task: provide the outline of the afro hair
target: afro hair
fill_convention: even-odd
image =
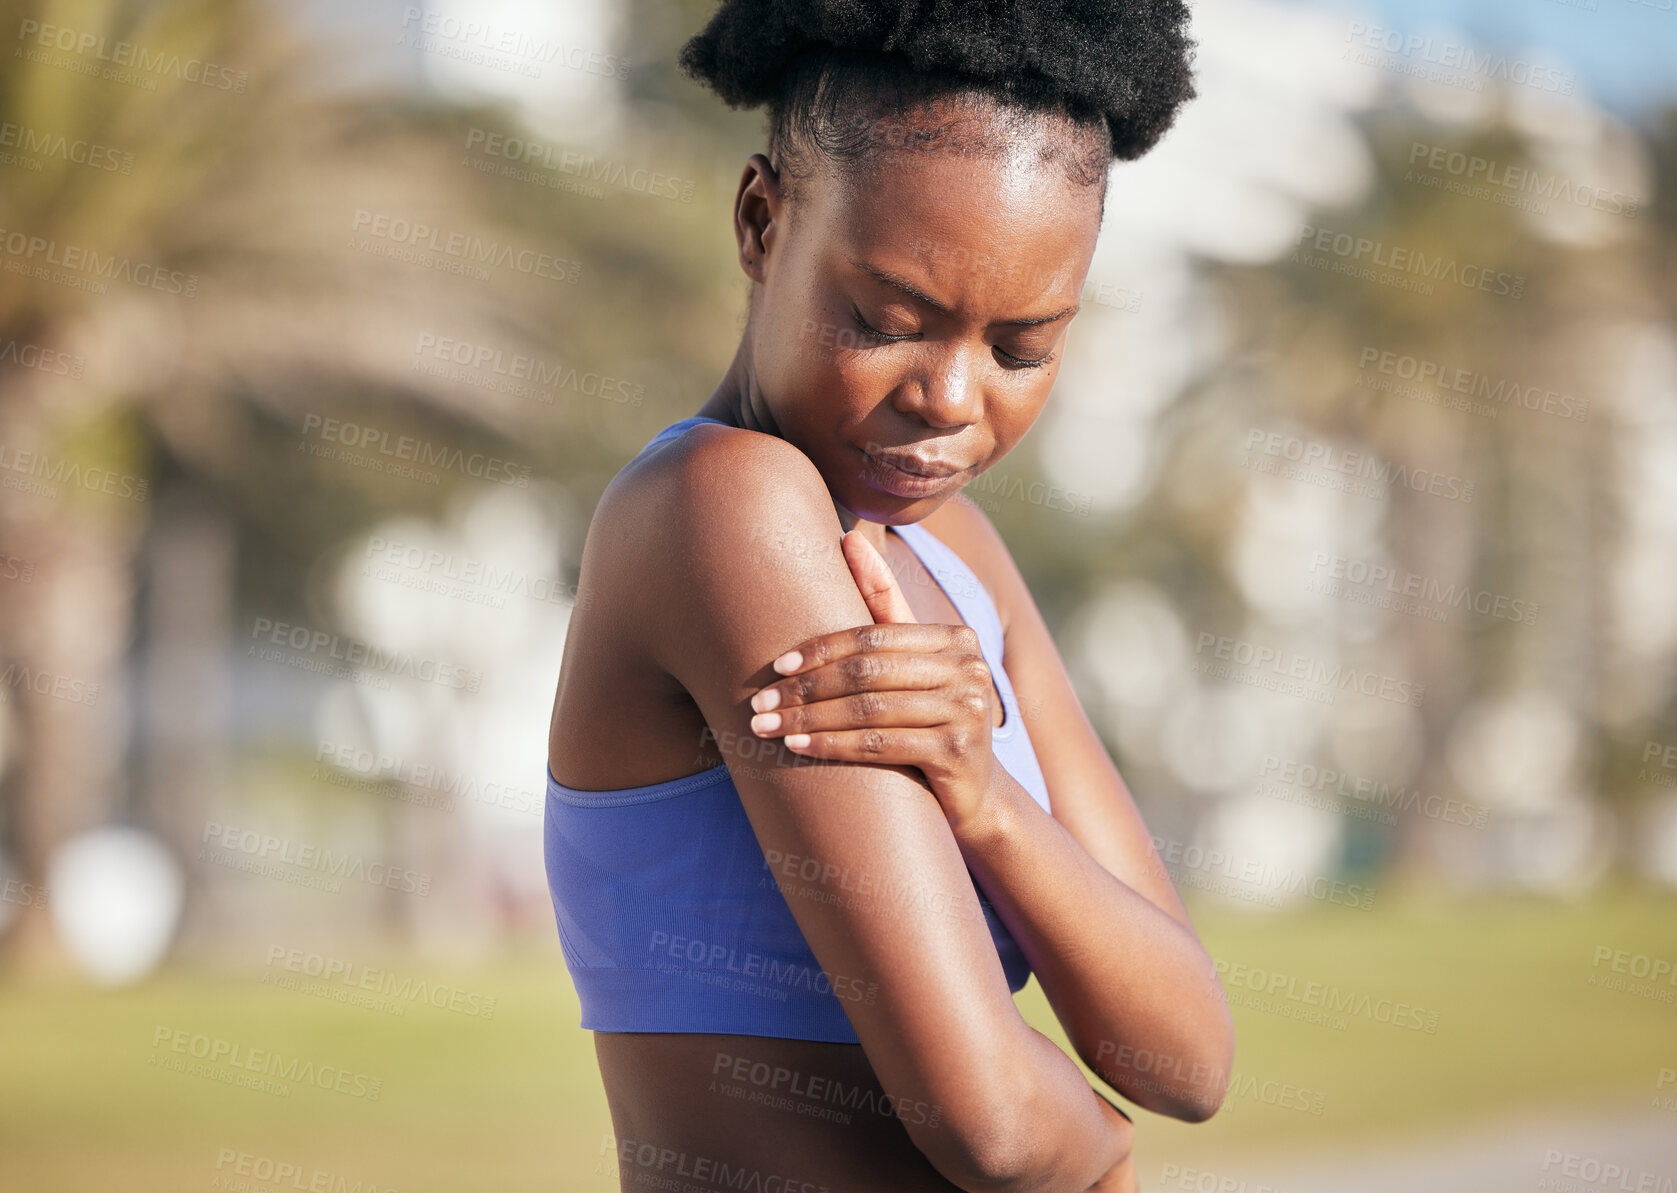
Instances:
[[[768,107],[773,137],[793,108],[845,83],[831,79],[849,63],[868,64],[855,75],[863,88],[895,78],[900,108],[904,92],[968,91],[988,95],[1034,113],[1061,112],[1081,121],[1103,120],[1109,135],[1109,157],[1131,161],[1149,150],[1171,125],[1180,106],[1195,95],[1191,67],[1194,45],[1186,30],[1189,12],[1181,0],[725,0],[708,24],[685,44],[679,60],[684,71],[736,108]]]

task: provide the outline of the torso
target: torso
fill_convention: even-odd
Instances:
[[[849,1122],[809,1112],[824,1103],[808,1097],[786,1099],[786,1091],[730,1080],[720,1057],[743,1058],[800,1074],[804,1087],[872,1090],[864,1104],[878,1104],[880,1089],[861,1046],[758,1036],[596,1032],[595,1047],[618,1142],[642,1143],[826,1186],[834,1193],[851,1189],[882,1193],[956,1190],[930,1166],[896,1118],[866,1111],[839,1111]],[[705,719],[682,687],[638,653],[631,619],[612,616],[624,606],[613,598],[609,574],[582,576],[595,599],[572,613],[550,734],[549,766],[560,783],[591,791],[659,783],[695,773],[724,761],[713,741],[701,737]],[[941,588],[897,534],[886,533],[888,561],[915,616],[922,623],[961,624],[962,618]],[[965,560],[988,590],[995,588],[960,549],[962,509],[952,500],[921,524]],[[623,1190],[670,1172],[620,1160]],[[992,710],[993,725],[1003,721],[999,697]],[[609,555],[602,555],[600,573],[611,571]],[[681,593],[669,590],[661,599],[680,600]],[[656,604],[638,614],[657,616]]]

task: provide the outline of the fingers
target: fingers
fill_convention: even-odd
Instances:
[[[762,712],[835,699],[853,693],[935,689],[949,682],[951,669],[947,661],[931,655],[896,652],[879,652],[870,654],[851,655],[765,686],[751,698],[753,711]]]
[[[854,627],[809,639],[774,660],[773,669],[783,675],[791,675],[825,665],[852,655],[889,651],[931,653],[953,650],[964,653],[981,654],[977,633],[966,625],[895,623]]]
[[[929,727],[945,724],[949,718],[950,704],[940,694],[928,691],[888,691],[860,693],[758,713],[751,720],[752,731],[766,737],[884,727]]]
[[[876,727],[870,728],[816,732],[786,737],[785,745],[799,755],[835,761],[847,761],[880,765],[926,766],[926,759],[940,756],[940,730],[933,728]]]
[[[841,545],[855,581],[877,624],[912,624],[917,622],[888,564],[868,539],[854,528],[843,536]]]

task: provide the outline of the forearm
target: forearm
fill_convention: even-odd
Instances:
[[[1206,1118],[1220,1103],[1232,1057],[1232,1025],[1212,962],[1190,929],[1106,870],[998,764],[984,814],[970,823],[952,827],[967,864],[1025,954],[1080,1057],[1122,1094],[1147,1109],[1187,1119]]]

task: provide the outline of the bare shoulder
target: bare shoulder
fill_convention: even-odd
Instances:
[[[777,513],[824,503],[831,513],[831,501],[817,467],[799,449],[775,436],[722,424],[703,423],[641,455],[624,467],[605,489],[595,515],[596,527],[614,555],[656,553],[648,562],[661,567],[672,561],[671,552],[681,555],[704,551],[708,543],[725,549],[739,530],[760,535],[766,522],[775,522]]]
[[[667,505],[666,513],[685,517],[712,508],[734,512],[756,500],[777,495],[804,497],[826,492],[825,485],[813,462],[794,446],[773,435],[715,423],[703,423],[633,460],[614,480],[606,493],[621,499]]]
[[[640,627],[656,660],[672,664],[676,652],[686,653],[683,635],[706,619],[744,617],[741,598],[765,590],[766,569],[809,586],[812,599],[850,576],[838,545],[843,533],[830,492],[814,463],[799,449],[776,436],[715,423],[700,424],[631,462],[609,485],[590,535],[598,535],[619,581],[617,614]]]

